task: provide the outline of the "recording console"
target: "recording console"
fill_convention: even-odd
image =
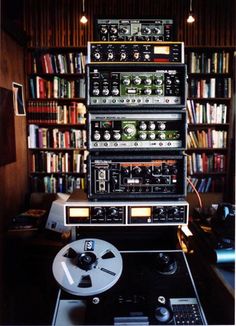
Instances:
[[[103,41],[167,41],[171,41],[173,37],[173,19],[97,19],[95,22],[95,28],[94,32],[96,40]]]
[[[91,151],[109,151],[113,150],[122,151],[133,150],[137,151],[150,150],[181,150],[186,148],[186,130],[187,126],[186,117],[186,111],[174,110],[161,113],[154,112],[146,113],[145,115],[139,112],[135,113],[124,112],[124,113],[112,110],[112,113],[106,113],[110,110],[106,112],[92,113],[89,112],[87,117],[88,125],[88,134],[87,138],[88,142],[88,149]]]
[[[92,63],[96,62],[103,63],[111,63],[130,62],[139,63],[143,62],[148,63],[184,63],[184,46],[183,42],[88,42],[88,63]]]
[[[171,226],[184,225],[188,223],[188,218],[189,206],[187,202],[182,200],[176,201],[163,201],[158,200],[152,201],[117,201],[113,202],[107,201],[101,201],[97,202],[87,200],[81,191],[75,191],[64,204],[64,214],[65,218],[64,223],[66,227],[81,226]]]
[[[185,255],[182,251],[175,250],[171,251],[161,251],[157,250],[149,251],[120,251],[112,244],[96,238],[87,238],[70,243],[60,250],[53,262],[53,272],[55,279],[62,289],[59,293],[53,320],[53,325],[155,325],[207,325],[206,320]]]
[[[186,157],[183,155],[123,155],[99,155],[89,155],[87,160],[88,176],[88,198],[93,199],[128,199],[133,198],[137,199],[160,198],[177,198],[185,196],[186,187]]]
[[[109,108],[114,107],[122,109],[132,106],[138,106],[142,108],[154,106],[163,108],[184,108],[186,101],[186,66],[183,64],[177,64],[173,65],[167,64],[163,65],[159,64],[139,64],[135,65],[126,63],[105,65],[97,64],[89,64],[86,66],[87,84],[87,104],[90,110],[94,108],[98,109],[104,107]]]

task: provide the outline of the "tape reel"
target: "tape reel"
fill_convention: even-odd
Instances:
[[[117,282],[121,275],[123,267],[122,257],[119,251],[111,244],[103,240],[92,238],[94,239],[86,239],[78,240],[67,245],[59,251],[54,260],[52,268],[54,277],[61,287],[68,293],[79,296],[87,296],[96,295],[105,291],[112,287]]]

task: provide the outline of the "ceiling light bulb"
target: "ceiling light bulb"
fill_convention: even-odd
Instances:
[[[80,20],[81,23],[85,24],[89,21],[88,20],[85,15],[83,15]]]
[[[187,19],[188,24],[189,23],[193,23],[195,20],[195,19],[192,15],[191,13],[190,13]]]

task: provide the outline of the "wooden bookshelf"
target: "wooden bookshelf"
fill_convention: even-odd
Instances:
[[[223,198],[227,198],[230,178],[229,166],[232,154],[230,148],[230,144],[232,136],[233,118],[232,98],[234,78],[233,72],[234,68],[233,65],[234,47],[215,47],[213,46],[205,48],[201,46],[194,46],[185,48],[186,61],[188,68],[188,98],[187,102],[188,122],[188,148],[186,152],[188,156],[188,175],[191,180],[199,191],[203,193],[221,193]],[[193,191],[189,185],[188,187],[189,192]]]
[[[54,193],[59,192],[70,193],[79,188],[84,188],[85,181],[86,165],[85,163],[87,154],[86,145],[85,114],[86,114],[85,99],[85,73],[86,51],[85,47],[55,47],[47,48],[29,48],[26,57],[26,66],[28,70],[28,88],[27,113],[28,135],[29,159],[30,183],[32,192],[39,192]]]

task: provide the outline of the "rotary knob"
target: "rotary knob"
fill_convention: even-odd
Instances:
[[[163,94],[163,90],[159,88],[158,88],[154,90],[154,93],[159,96]]]
[[[151,88],[145,88],[143,92],[145,95],[151,95],[152,92]]]
[[[106,141],[110,140],[111,136],[110,132],[109,131],[105,131],[104,136],[103,136],[105,140],[108,140]]]
[[[100,207],[96,207],[98,208],[94,208],[94,215],[97,217],[102,217],[104,214],[104,209]]]
[[[145,27],[142,29],[142,33],[147,35],[151,34],[151,29],[149,27]]]
[[[135,175],[140,175],[142,171],[141,167],[137,166],[133,168],[132,173]]]
[[[114,217],[118,216],[118,209],[114,207],[112,207],[108,209],[108,214]]]
[[[150,78],[145,78],[144,80],[144,84],[147,85],[151,85],[152,83],[152,79]]]
[[[121,27],[120,29],[120,33],[123,34],[128,34],[129,30],[127,27]]]
[[[166,127],[165,123],[159,123],[158,125],[158,129],[161,130],[165,130],[166,128]]]
[[[166,137],[165,133],[160,132],[158,135],[158,138],[162,140],[164,140]]]
[[[163,80],[162,79],[157,77],[157,78],[154,79],[154,84],[157,85],[162,85],[163,84]]]
[[[101,133],[100,135],[99,131],[95,131],[94,136],[93,135],[94,140],[99,141],[101,138]]]
[[[119,140],[121,139],[121,134],[119,132],[115,132],[113,136],[114,139],[118,141]]]
[[[98,96],[100,92],[98,88],[94,88],[92,91],[92,93],[94,96]]]
[[[119,89],[117,88],[113,88],[111,92],[113,96],[115,96],[119,95]]]
[[[107,59],[109,60],[113,60],[114,56],[113,52],[108,52]]]
[[[144,170],[145,175],[150,176],[152,172],[152,171],[151,167],[145,167],[145,172]]]
[[[95,52],[94,54],[94,58],[97,60],[100,60],[101,58],[101,54],[99,52]]]
[[[147,61],[151,60],[150,59],[150,54],[146,53],[145,55],[144,53],[144,59]]]
[[[178,213],[179,215],[179,209],[176,207],[175,207],[170,210],[171,214],[175,215],[175,217]]]
[[[125,176],[129,175],[129,169],[124,167],[122,169],[122,174],[127,175]]]
[[[153,30],[153,33],[156,34],[160,34],[161,32],[160,28],[155,27]]]
[[[140,57],[140,53],[138,52],[134,52],[133,54],[133,58],[134,60],[138,60]]]
[[[156,208],[155,211],[155,215],[158,216],[163,217],[165,215],[165,211],[164,208]]]
[[[124,78],[122,81],[123,84],[127,86],[130,85],[131,82],[129,78]]]
[[[143,132],[140,132],[139,135],[139,139],[144,140],[146,140],[147,136],[147,134]]]
[[[110,33],[113,34],[117,34],[118,32],[117,28],[115,27],[111,27],[110,29]]]
[[[169,321],[171,315],[169,310],[165,307],[163,306],[159,306],[161,307],[157,307],[155,311],[155,318],[156,318],[158,322],[164,323]]]
[[[175,77],[174,82],[177,86],[178,85],[180,84],[180,79],[177,77]]]
[[[147,124],[146,123],[142,121],[139,126],[139,129],[143,131],[147,129]]]
[[[120,61],[122,61],[126,60],[127,56],[125,52],[122,52],[120,55]]]
[[[150,140],[154,140],[155,138],[156,137],[154,132],[150,132],[148,135],[148,137]]]
[[[152,121],[150,121],[148,125],[148,129],[151,130],[155,130],[155,126],[156,127],[154,122]]]
[[[173,84],[172,83],[172,80],[169,78],[166,79],[166,84],[169,85]]]
[[[129,136],[133,136],[135,134],[136,130],[135,126],[133,125],[126,125],[124,128],[124,133]]]
[[[106,27],[102,27],[100,30],[100,33],[104,35],[108,33],[108,29]]]
[[[102,93],[104,96],[108,96],[109,94],[109,89],[108,88],[104,88],[102,89]]]
[[[138,85],[140,85],[142,81],[140,77],[136,76],[133,80],[133,84]]]

